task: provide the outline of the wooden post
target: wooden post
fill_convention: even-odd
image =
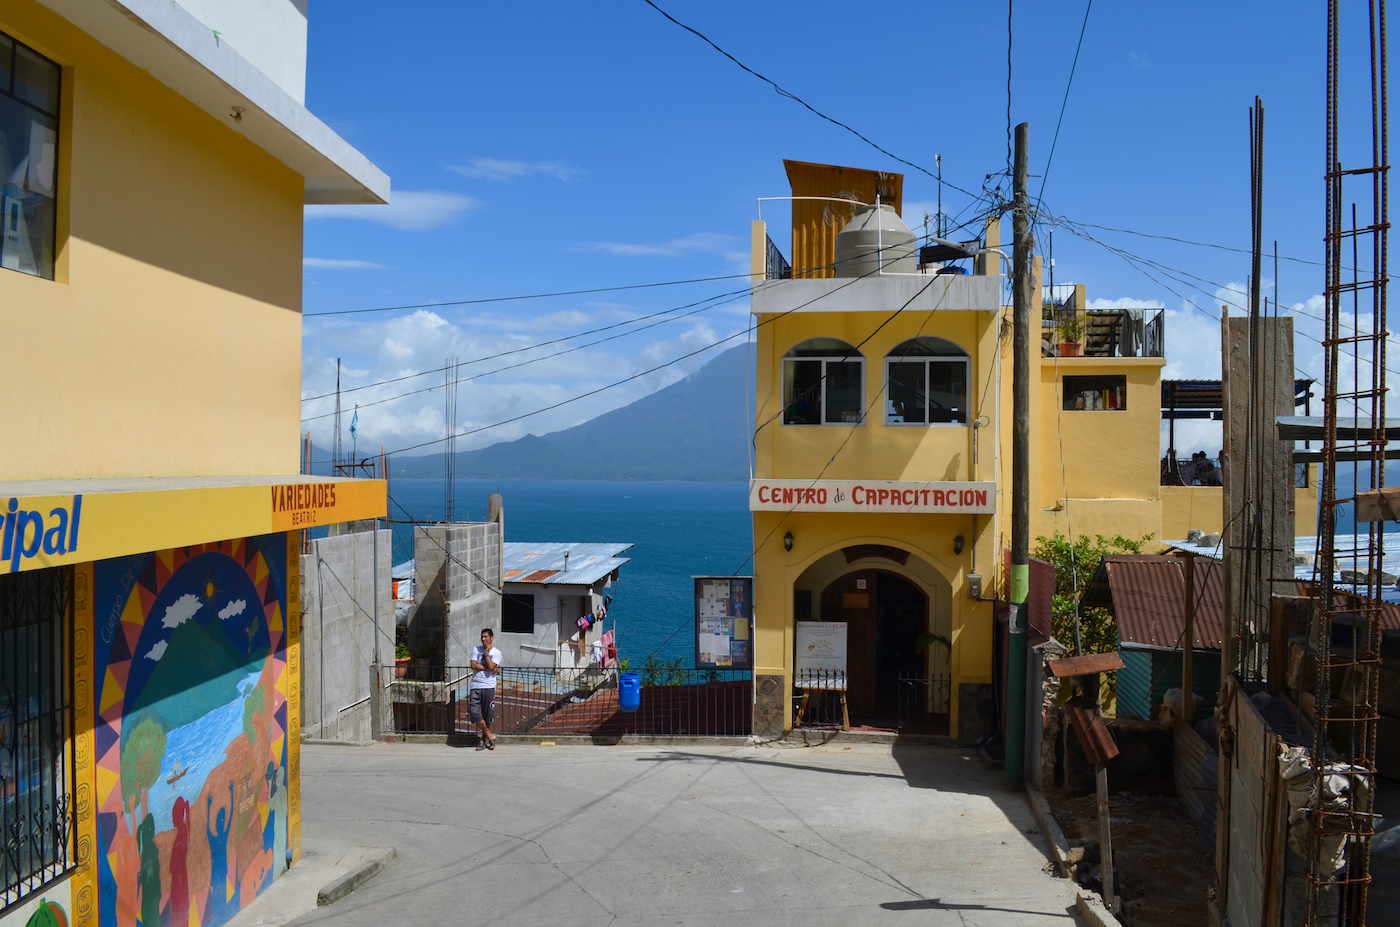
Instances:
[[[1116,913],[1111,839],[1110,814],[1106,764],[1101,761],[1095,764],[1095,768],[1099,822],[1102,884],[1102,898],[1106,908],[1111,912]]]
[[[1184,599],[1183,603],[1184,615],[1182,677],[1182,690],[1183,694],[1182,715],[1183,719],[1188,726],[1194,724],[1194,702],[1193,681],[1195,595],[1194,576],[1195,554],[1186,551],[1183,555],[1184,583]]]

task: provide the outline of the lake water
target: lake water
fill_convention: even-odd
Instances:
[[[684,666],[694,666],[692,575],[751,575],[752,524],[746,483],[457,480],[455,487],[456,520],[484,520],[490,492],[504,495],[506,540],[537,542],[631,542],[635,544],[610,593],[615,598],[608,616],[616,622],[620,654],[637,666],[652,652],[659,659],[682,658]],[[442,479],[392,479],[390,517],[430,522],[442,519],[444,487]],[[412,525],[395,523],[395,564],[412,558]]]

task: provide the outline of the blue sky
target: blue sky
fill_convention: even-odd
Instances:
[[[787,194],[782,158],[900,171],[905,175],[906,220],[916,226],[938,197],[937,184],[779,95],[643,3],[416,3],[408,7],[339,0],[310,6],[307,106],[391,176],[394,202],[389,207],[309,207],[305,229],[304,396],[333,391],[335,357],[344,358],[346,387],[439,367],[450,354],[469,361],[724,294],[743,285],[734,280],[558,298],[321,318],[315,312],[445,302],[729,275],[743,271],[756,197]],[[1257,93],[1267,107],[1264,235],[1283,255],[1316,262],[1322,255],[1325,20],[1318,3],[1099,3],[1093,7],[1045,189],[1043,209],[1072,221],[1249,248],[1248,109]],[[930,169],[941,153],[946,181],[975,193],[1007,163],[1007,7],[999,2],[966,5],[658,1],[659,5],[785,88],[898,155]],[[1219,377],[1219,323],[1182,301],[1185,296],[1217,315],[1222,297],[1240,304],[1249,255],[1085,228],[1104,242],[1192,275],[1196,290],[1153,271],[1155,281],[1104,247],[1061,228],[1053,235],[1056,281],[1087,283],[1089,298],[1167,306],[1168,376]],[[473,429],[541,408],[656,366],[746,329],[748,301],[740,297],[695,315],[464,384],[459,398],[459,428]],[[1084,16],[1082,3],[1017,2],[1014,19],[1011,120],[1030,122],[1031,174],[1043,174]],[[567,427],[665,385],[706,360],[705,353],[631,383],[460,442],[459,449]],[[360,446],[400,448],[442,436],[441,389],[361,409]],[[1284,260],[1277,292],[1286,305],[1317,314],[1322,268]],[[441,381],[440,375],[359,391],[345,405],[383,399]],[[302,404],[318,445],[330,439],[327,401]],[[468,366],[467,376],[576,345],[578,341]],[[1300,335],[1295,356],[1302,371],[1321,374],[1319,345]],[[787,251],[784,211],[764,209],[774,239]],[[969,197],[944,187],[945,211],[968,216]],[[1353,137],[1369,145],[1369,113],[1348,114]],[[1214,448],[1220,439],[1205,426],[1178,444]],[[1343,75],[1370,103],[1365,71]],[[1364,5],[1348,3],[1353,26],[1364,28]],[[1302,317],[1299,330],[1320,334],[1320,324]]]

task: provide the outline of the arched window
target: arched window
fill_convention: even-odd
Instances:
[[[817,338],[799,343],[787,353],[783,361],[784,424],[803,425],[855,425],[863,421],[863,357],[855,347],[839,339]]]
[[[966,425],[969,420],[968,388],[970,363],[968,355],[961,347],[943,338],[924,336],[905,341],[886,355],[886,372],[887,386],[885,423],[895,425]]]

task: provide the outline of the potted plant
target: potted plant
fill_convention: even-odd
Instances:
[[[1055,325],[1054,331],[1059,340],[1058,349],[1060,357],[1076,357],[1080,355],[1080,342],[1083,335],[1085,324],[1085,317],[1076,312],[1070,312],[1061,316]]]
[[[396,643],[395,675],[398,679],[405,676],[406,672],[411,656],[408,646],[405,642],[400,642]]]

